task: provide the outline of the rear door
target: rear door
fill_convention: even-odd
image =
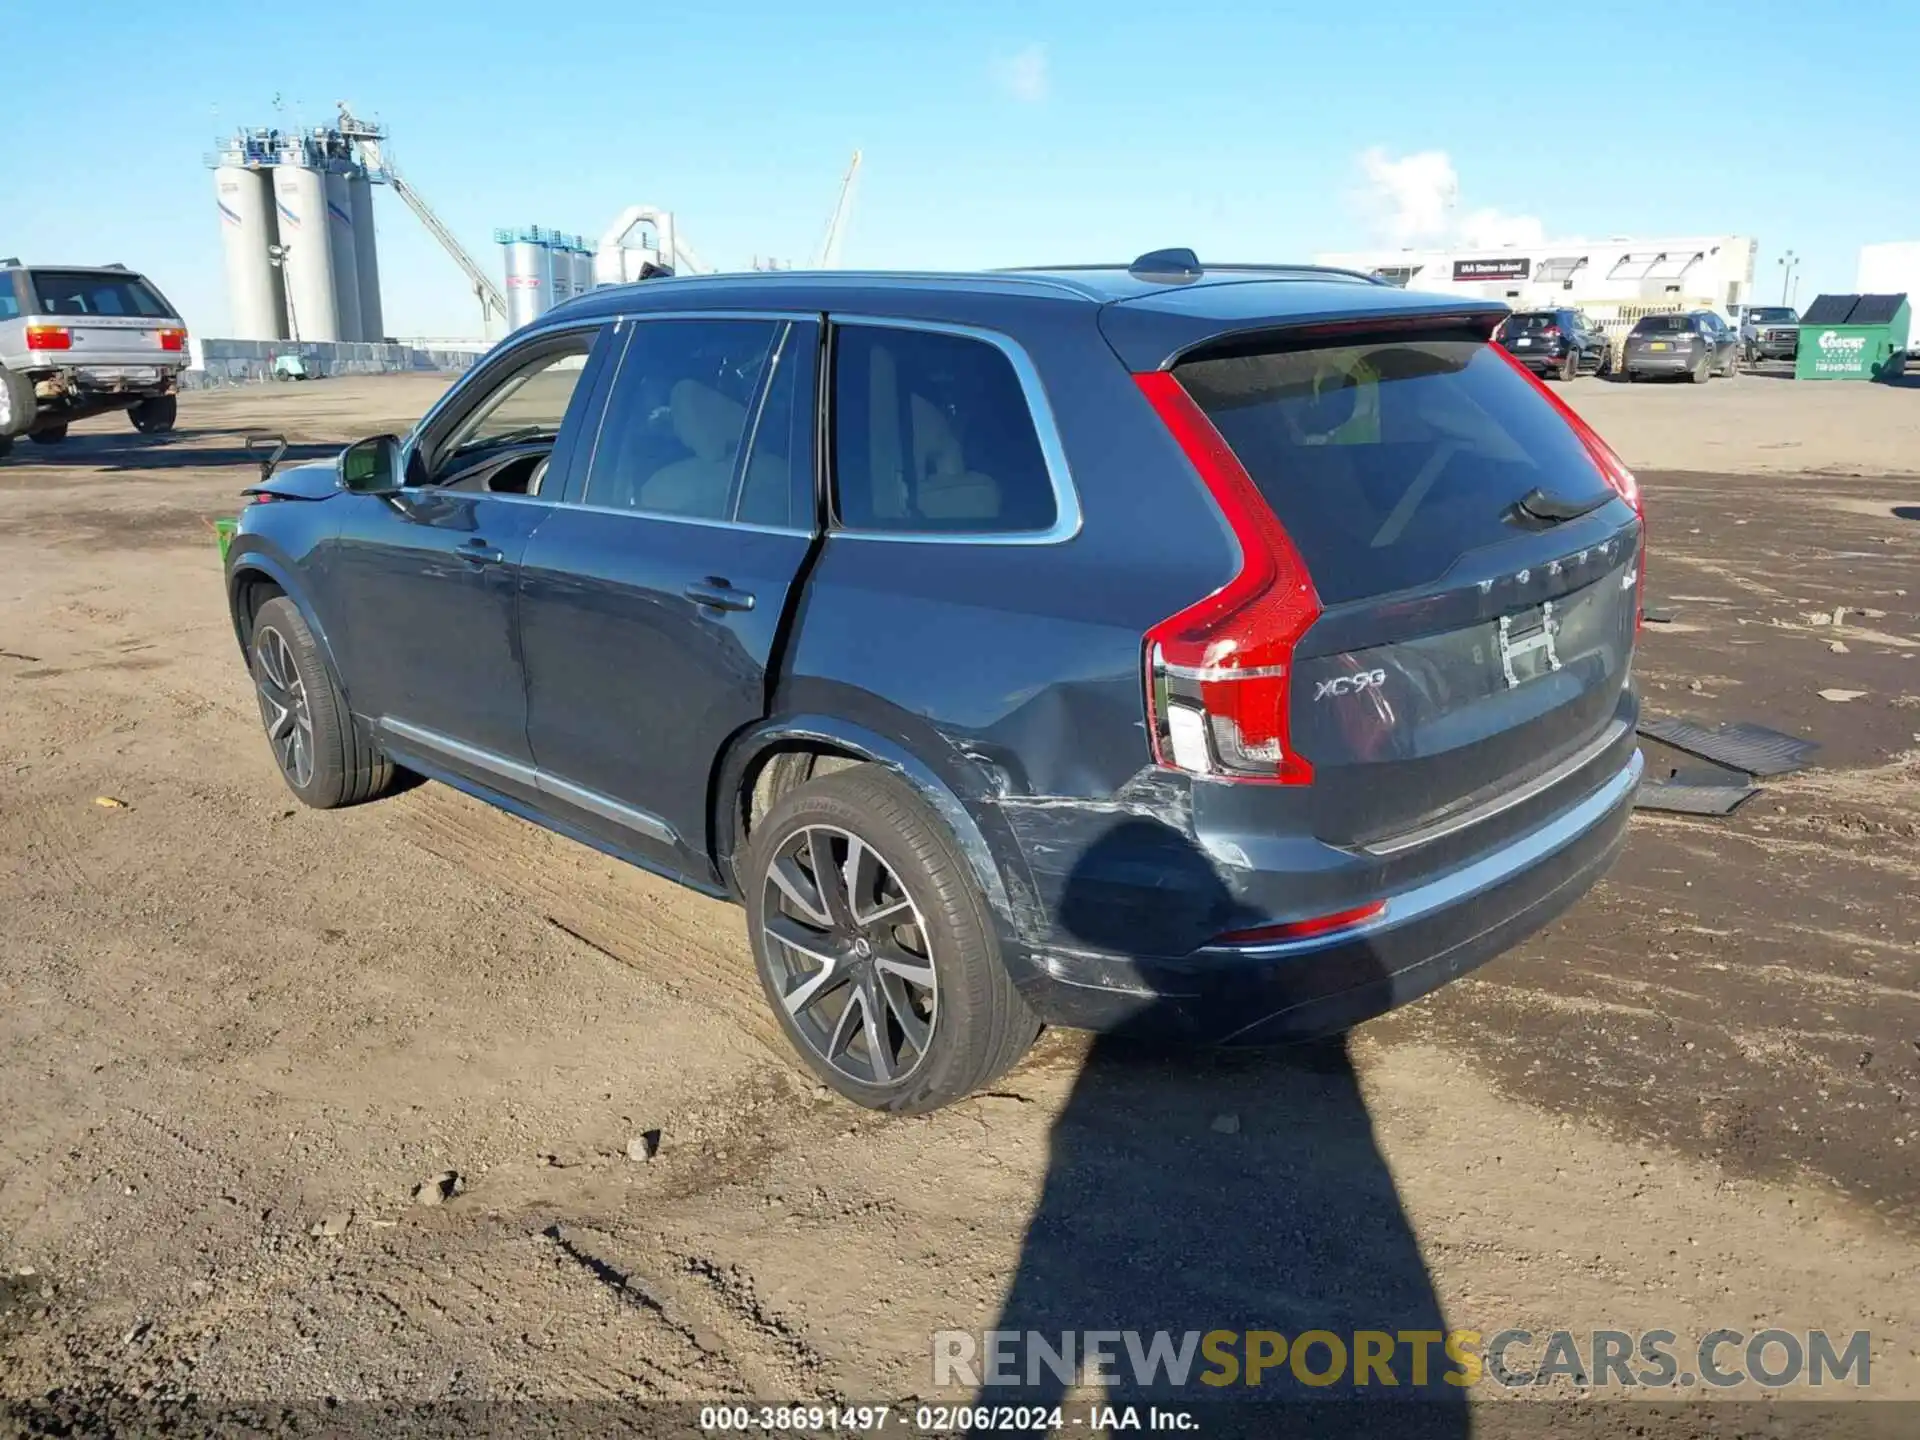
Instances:
[[[1294,651],[1290,729],[1315,774],[1303,798],[1320,837],[1340,845],[1395,845],[1529,784],[1631,745],[1633,703],[1627,680],[1635,633],[1640,519],[1613,491],[1578,438],[1531,382],[1472,331],[1360,335],[1337,344],[1280,342],[1187,360],[1174,372],[1227,440],[1305,559],[1323,612]]]
[[[124,377],[133,381],[156,378],[161,364],[178,365],[184,357],[185,334],[171,307],[146,280],[132,272],[35,269],[29,273],[29,323],[66,332],[61,350],[47,352],[49,362],[93,369],[151,370],[153,374],[135,374]]]
[[[527,670],[528,734],[542,789],[581,827],[678,874],[708,877],[708,788],[714,761],[731,735],[767,713],[770,669],[792,590],[816,535],[814,444],[819,323],[816,316],[735,318],[716,317],[627,320],[625,345],[584,464],[575,467],[564,502],[527,546],[520,575],[520,632]]]

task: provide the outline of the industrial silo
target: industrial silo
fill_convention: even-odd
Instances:
[[[572,298],[574,290],[570,257],[565,236],[548,231],[545,236],[548,255],[548,266],[551,282],[549,309]]]
[[[324,174],[306,164],[304,150],[294,146],[281,151],[281,161],[272,171],[280,244],[286,248],[285,264],[289,302],[289,327],[293,338],[303,341],[336,341],[341,338],[339,310],[336,296]]]
[[[380,287],[372,188],[368,175],[363,168],[357,168],[349,178],[350,212],[353,224],[360,303],[360,316],[363,339],[373,343],[382,343],[386,337]]]
[[[592,290],[595,286],[593,255],[582,238],[576,245],[571,254],[574,277],[575,294],[584,294]]]
[[[342,169],[330,169],[325,173],[328,225],[333,266],[333,277],[340,341],[355,342],[365,339],[360,310],[360,288],[357,266],[357,243],[354,231],[349,177]]]
[[[516,330],[529,323],[550,308],[553,293],[551,267],[552,254],[543,242],[537,229],[516,231],[496,231],[496,239],[505,247],[505,277],[509,327]]]
[[[279,271],[273,265],[268,247],[277,242],[270,171],[223,164],[214,169],[218,214],[222,232],[232,336],[241,340],[272,341],[288,338],[285,303]]]

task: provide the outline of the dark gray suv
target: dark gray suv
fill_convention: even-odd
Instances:
[[[379,436],[261,483],[231,546],[226,590],[273,754],[294,793],[319,808],[373,799],[404,767],[700,890],[740,901],[768,1003],[807,1065],[861,1105],[919,1111],[963,1096],[1016,1062],[1044,1022],[1242,1044],[1321,1036],[1427,992],[1500,953],[1574,903],[1620,851],[1641,766],[1631,674],[1643,554],[1638,488],[1611,450],[1489,337],[1506,309],[1306,267],[1204,267],[1187,251],[1121,265],[943,276],[795,272],[663,280],[599,290],[554,309],[485,358],[405,437]]]

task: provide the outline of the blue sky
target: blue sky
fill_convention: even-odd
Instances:
[[[983,0],[944,7],[833,3],[637,5],[331,0],[326,6],[93,0],[79,46],[72,15],[42,6],[6,5],[8,143],[0,147],[0,252],[42,261],[121,261],[150,273],[204,335],[227,323],[212,182],[202,162],[216,134],[243,123],[321,123],[339,98],[388,124],[397,163],[489,271],[499,268],[494,226],[537,224],[596,235],[629,203],[673,208],[681,234],[710,264],[739,268],[757,253],[805,262],[817,245],[851,150],[866,156],[842,262],[875,267],[960,266],[1120,258],[1169,243],[1236,260],[1296,259],[1385,238],[1393,213],[1367,175],[1429,176],[1450,166],[1459,199],[1440,223],[1539,224],[1549,237],[1732,232],[1760,239],[1761,299],[1778,296],[1776,255],[1788,246],[1804,257],[1799,296],[1850,286],[1860,243],[1920,237],[1920,6],[1908,1],[1618,0],[1606,5],[1379,0],[1356,4]],[[389,331],[409,335],[476,334],[479,315],[457,271],[392,195],[377,196]]]

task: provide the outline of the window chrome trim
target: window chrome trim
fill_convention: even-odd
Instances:
[[[1041,450],[1055,501],[1056,516],[1052,525],[1040,531],[977,532],[887,531],[850,529],[835,525],[827,531],[832,537],[851,540],[935,544],[1025,546],[1061,544],[1075,537],[1082,527],[1083,517],[1054,413],[1039,372],[1023,345],[1001,332],[964,324],[864,314],[828,312],[828,324],[833,327],[863,327],[915,331],[959,337],[992,345],[1008,359],[1020,384]],[[829,475],[830,485],[838,478]]]
[[[677,844],[676,831],[660,817],[521,762],[404,721],[384,716],[378,726],[402,742],[413,744],[592,813],[665,845]]]

